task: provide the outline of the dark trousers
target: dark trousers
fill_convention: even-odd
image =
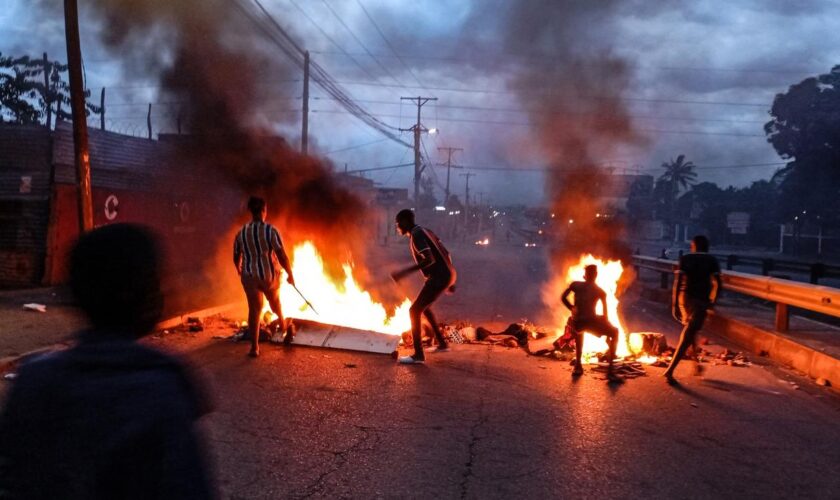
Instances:
[[[596,336],[607,336],[608,344],[609,349],[607,354],[610,366],[611,368],[615,356],[619,332],[617,328],[610,323],[607,318],[603,316],[592,318],[572,318],[571,323],[575,336],[575,342],[577,366],[580,366],[582,356],[583,338],[583,333],[588,332]]]
[[[681,314],[682,321],[684,325],[679,342],[671,362],[665,373],[671,376],[679,362],[684,356],[689,346],[695,346],[696,335],[702,328],[706,317],[709,305],[708,301],[693,299],[685,297],[680,297],[678,304]]]
[[[432,277],[427,280],[409,310],[411,322],[413,342],[415,351],[414,359],[424,359],[421,322],[423,316],[425,316],[430,325],[439,346],[445,347],[447,343],[438,325],[435,317],[430,307],[452,284],[453,278],[436,278]]]
[[[241,278],[241,282],[246,295],[249,310],[248,317],[248,331],[251,338],[252,346],[252,350],[258,351],[260,315],[263,305],[263,296],[265,296],[271,310],[277,315],[281,325],[285,329],[285,323],[279,297],[279,279],[272,282],[242,273]]]

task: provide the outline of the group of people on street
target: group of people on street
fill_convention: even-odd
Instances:
[[[284,319],[279,300],[279,266],[286,271],[288,283],[294,284],[294,277],[278,231],[265,221],[267,205],[263,199],[252,197],[247,204],[253,218],[236,234],[233,257],[249,306],[248,328],[251,345],[249,356],[259,356],[259,319],[264,295],[273,312],[278,316],[287,337],[294,335],[292,324]],[[422,273],[425,283],[410,308],[411,327],[414,353],[398,358],[400,364],[423,364],[425,360],[422,338],[422,319],[426,319],[437,344],[430,352],[437,353],[449,351],[449,347],[431,308],[432,304],[445,293],[454,292],[457,274],[449,252],[434,232],[417,224],[413,210],[405,209],[397,213],[395,220],[397,231],[409,239],[409,247],[415,264],[390,274],[394,281],[399,281],[417,271]],[[694,345],[697,332],[702,328],[708,309],[714,305],[721,286],[720,269],[716,259],[708,254],[709,240],[700,234],[691,241],[691,253],[680,257],[678,275],[675,282],[672,303],[673,316],[685,325],[671,362],[664,375],[669,383],[675,383],[674,370],[690,346]],[[569,325],[575,340],[575,364],[572,375],[577,377],[583,374],[582,355],[584,332],[607,338],[608,381],[620,382],[622,378],[613,371],[619,332],[606,315],[606,293],[596,284],[598,269],[596,265],[587,265],[583,281],[572,282],[561,295],[561,301],[572,313]]]
[[[70,287],[78,307],[88,316],[91,327],[80,333],[74,347],[24,362],[9,392],[0,419],[0,498],[212,498],[213,494],[205,459],[194,425],[197,419],[211,410],[210,400],[182,361],[136,342],[154,329],[162,314],[161,255],[156,237],[145,227],[129,224],[111,224],[82,235],[70,256]],[[249,356],[259,357],[259,316],[264,296],[288,338],[295,331],[282,314],[279,298],[280,268],[286,272],[289,284],[296,283],[278,230],[266,221],[266,201],[253,196],[247,203],[252,219],[236,234],[232,256],[249,306],[248,328],[251,341]],[[457,275],[449,252],[433,232],[416,224],[414,212],[406,209],[396,214],[396,229],[407,238],[415,264],[391,274],[396,282],[419,270],[426,281],[410,309],[414,353],[398,359],[408,366],[425,362],[421,320],[427,319],[438,345],[431,352],[444,352],[450,349],[430,307],[442,294],[454,291]],[[692,344],[720,290],[720,270],[716,260],[708,254],[709,240],[699,235],[692,241],[692,253],[681,257],[673,298],[673,312],[684,324],[680,342],[664,377],[674,384],[674,370]],[[619,378],[611,371],[619,331],[605,318],[606,293],[596,284],[597,266],[587,266],[584,280],[572,283],[560,298],[572,312],[570,324],[576,336],[576,364],[572,375],[581,376],[582,332],[608,337],[611,382]]]

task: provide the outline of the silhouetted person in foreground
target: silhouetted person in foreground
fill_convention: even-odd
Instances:
[[[72,250],[70,266],[70,284],[75,301],[90,321],[90,328],[79,333],[77,344],[70,349],[32,359],[21,366],[18,378],[12,383],[0,422],[0,498],[91,499],[213,498],[210,482],[194,423],[211,408],[179,360],[136,342],[152,330],[161,316],[160,253],[153,233],[138,225],[112,224],[83,235]]]
[[[438,325],[430,306],[447,290],[453,291],[456,280],[456,272],[452,263],[449,253],[440,240],[433,232],[416,224],[414,212],[406,208],[396,215],[396,225],[399,232],[410,239],[410,248],[416,264],[391,274],[393,280],[398,281],[420,269],[426,282],[410,309],[413,342],[415,351],[413,355],[400,357],[399,362],[403,364],[424,363],[425,359],[422,343],[421,317],[425,316],[433,331],[437,341],[437,347],[431,352],[444,352],[449,350],[448,345]]]
[[[609,348],[607,354],[609,366],[607,376],[609,381],[615,382],[624,380],[613,372],[613,366],[618,338],[618,329],[611,324],[606,315],[606,293],[595,282],[598,271],[596,265],[586,265],[584,281],[578,281],[571,283],[561,296],[562,303],[573,313],[569,321],[575,337],[576,360],[573,375],[577,377],[583,374],[583,368],[581,363],[584,332],[588,332],[596,336],[606,336]],[[599,315],[596,311],[598,302],[601,302],[603,314]],[[570,294],[574,294],[574,303],[570,302],[568,298]]]
[[[267,210],[265,201],[261,198],[251,197],[247,203],[253,219],[237,233],[234,243],[233,261],[239,274],[247,300],[249,312],[248,317],[248,331],[251,341],[251,348],[248,355],[252,357],[259,357],[259,327],[264,295],[273,313],[278,316],[281,331],[286,333],[285,341],[290,341],[294,333],[292,324],[284,319],[279,297],[280,281],[280,267],[286,271],[288,284],[295,284],[291,266],[278,231],[274,226],[265,222]]]
[[[709,254],[709,241],[705,236],[699,235],[693,238],[691,244],[691,253],[681,256],[679,260],[679,270],[674,284],[672,300],[672,310],[674,317],[684,324],[678,346],[671,362],[664,375],[669,383],[676,383],[673,374],[677,365],[684,356],[689,346],[695,346],[695,336],[704,324],[708,309],[714,305],[721,287],[720,267],[716,258]],[[703,372],[699,361],[694,372],[699,375]]]

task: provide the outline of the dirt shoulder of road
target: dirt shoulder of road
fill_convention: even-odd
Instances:
[[[85,327],[86,321],[72,305],[66,289],[55,287],[0,291],[0,359],[23,354],[27,352],[56,344],[70,341],[74,333]],[[24,309],[24,305],[31,303],[44,305],[47,311],[41,312]]]

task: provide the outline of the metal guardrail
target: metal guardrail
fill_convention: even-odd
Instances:
[[[840,318],[840,289],[792,281],[780,278],[761,276],[733,271],[722,271],[722,278],[725,290],[747,295],[776,303],[776,330],[785,332],[789,326],[788,305]],[[669,278],[676,272],[678,263],[670,260],[641,256],[633,256],[634,266],[659,272],[661,277],[660,286],[668,289]]]
[[[840,278],[840,266],[838,266],[816,262],[811,263],[753,256],[748,256],[733,254],[710,254],[717,258],[725,266],[727,270],[732,270],[735,265],[757,267],[761,269],[761,274],[767,276],[774,271],[785,271],[803,273],[809,275],[809,282],[813,284],[818,284],[819,280],[823,278]]]

